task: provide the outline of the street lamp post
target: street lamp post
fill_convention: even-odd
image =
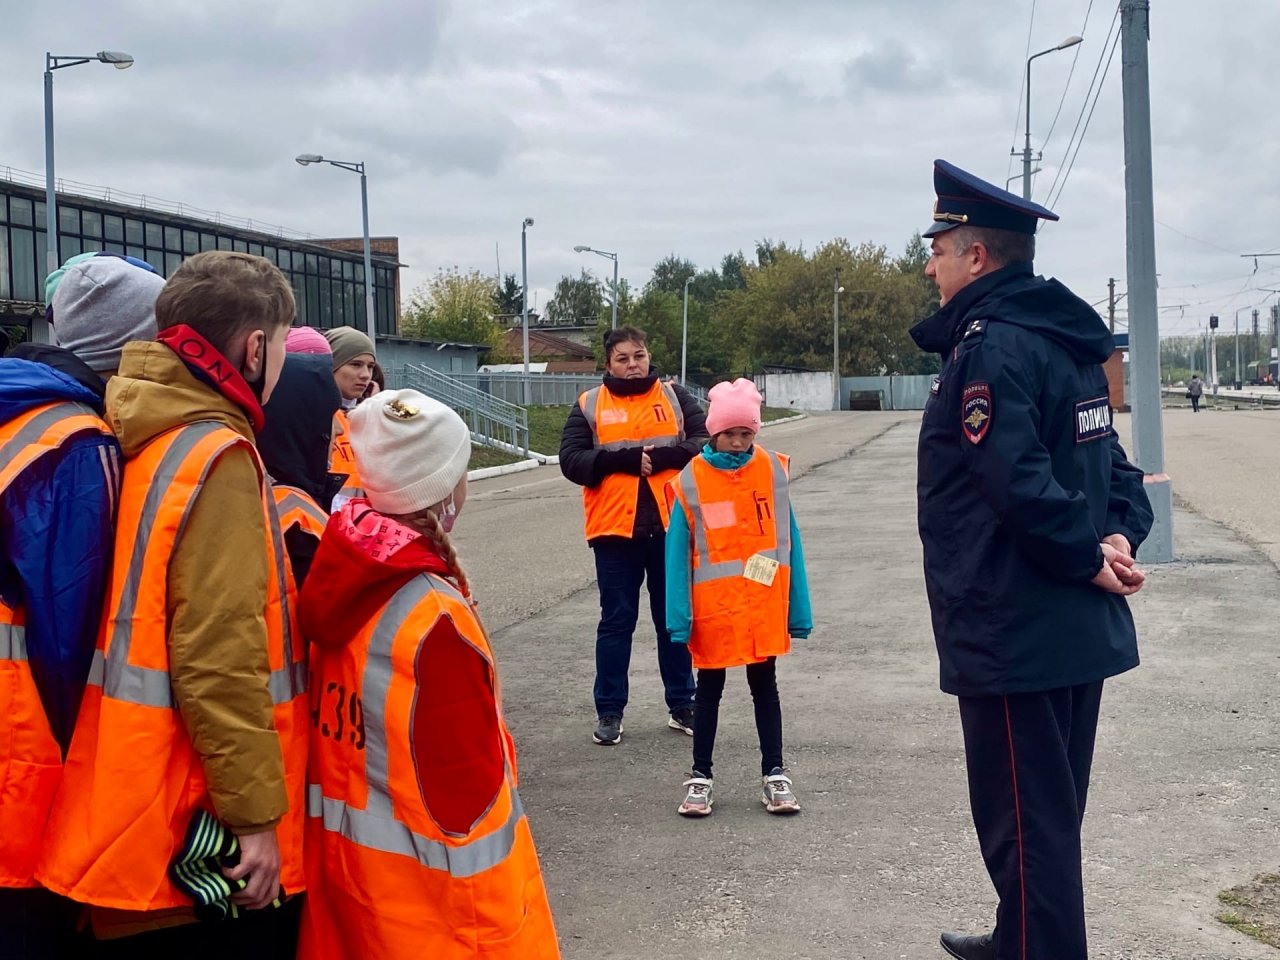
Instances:
[[[1011,185],[1013,180],[1022,178],[1023,174],[1017,174],[1006,179],[1006,190],[1008,190]],[[1042,172],[1042,168],[1037,167],[1030,171],[1031,175],[1034,175]]]
[[[110,64],[120,70],[133,66],[134,60],[129,54],[117,51],[101,51],[93,55],[73,56],[46,54],[46,69],[44,73],[45,154],[46,178],[46,275],[58,269],[59,265],[55,179],[53,105],[53,71],[94,61]],[[47,341],[47,331],[42,319],[32,323],[33,341],[42,342]]]
[[[1031,154],[1030,137],[1031,66],[1033,59],[1055,52],[1069,48],[1081,43],[1083,38],[1079,36],[1070,36],[1054,47],[1040,52],[1028,58],[1026,66],[1026,117],[1024,147],[1022,152],[1023,166],[1023,198],[1030,200],[1031,194],[1032,158]]]
[[[618,254],[593,248],[586,245],[576,245],[573,249],[577,252],[591,252],[613,261],[613,289],[611,319],[611,329],[617,329],[618,277]]]
[[[684,281],[683,296],[682,348],[681,355],[681,369],[680,382],[682,386],[686,385],[687,353],[688,307],[689,286],[695,277],[691,276]]]
[[[367,196],[367,182],[364,162],[335,161],[316,154],[300,154],[295,159],[298,164],[304,166],[317,163],[324,163],[359,174],[360,178],[363,228],[363,250],[367,332],[370,340],[376,344],[376,322],[374,278],[372,269]]]
[[[531,389],[529,359],[528,287],[527,272],[527,229],[534,224],[533,218],[526,217],[522,222],[521,239],[522,271],[522,338],[523,342],[524,404],[527,406],[531,405]]]
[[[838,267],[834,272],[833,287],[833,409],[838,412],[841,408],[839,329],[839,298],[844,289],[839,282],[840,271]]]

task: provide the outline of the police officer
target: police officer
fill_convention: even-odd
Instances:
[[[918,520],[943,691],[957,696],[965,746],[971,808],[983,857],[999,897],[995,931],[975,937],[943,932],[940,945],[960,960],[1086,960],[1080,838],[1103,681],[1139,664],[1134,624],[1125,598],[1141,588],[1145,576],[1134,564],[1134,553],[1151,529],[1152,514],[1140,470],[1128,462],[1112,428],[1108,386],[1101,364],[1113,353],[1112,337],[1096,312],[1059,282],[1033,275],[1034,235],[1039,220],[1058,216],[938,159],[934,171],[934,223],[924,234],[933,246],[925,272],[939,287],[940,309],[911,330],[917,344],[944,361],[924,414],[918,452]]]

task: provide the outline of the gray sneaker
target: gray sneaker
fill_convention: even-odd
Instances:
[[[792,781],[782,768],[776,766],[768,775],[762,778],[763,790],[762,801],[767,811],[772,814],[789,814],[799,812],[800,806],[792,790]]]
[[[708,815],[712,812],[713,798],[712,799],[713,780],[702,776],[695,770],[691,777],[682,784],[687,790],[684,800],[678,808],[678,814],[689,817],[700,817]]]
[[[622,717],[615,715],[604,715],[599,718],[598,726],[593,733],[593,739],[595,743],[603,745],[615,745],[619,743],[623,732]]]

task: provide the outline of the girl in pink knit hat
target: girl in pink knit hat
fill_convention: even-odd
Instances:
[[[671,517],[666,540],[666,619],[672,642],[687,643],[697,675],[694,709],[693,766],[679,814],[702,817],[712,812],[712,755],[727,668],[744,666],[753,700],[761,753],[762,801],[769,814],[796,813],[800,808],[783,758],[782,719],[775,672],[776,659],[790,651],[791,637],[806,638],[812,630],[812,616],[801,542],[789,498],[789,457],[763,449],[755,441],[761,426],[761,396],[752,381],[740,379],[712,387],[706,423],[711,438],[704,448],[665,489]]]

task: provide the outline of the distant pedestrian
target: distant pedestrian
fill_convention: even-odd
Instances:
[[[999,898],[995,931],[974,937],[944,932],[940,942],[948,954],[966,960],[1087,960],[1081,861],[1081,831],[1104,680],[1139,665],[1134,623],[1125,598],[1144,584],[1133,555],[1150,531],[1153,518],[1140,469],[1129,463],[1112,427],[1108,383],[1102,364],[1114,353],[1113,339],[1097,312],[1059,283],[1033,275],[1037,221],[1058,216],[939,160],[934,167],[934,223],[925,233],[933,247],[925,272],[938,286],[941,308],[910,331],[920,348],[941,355],[942,369],[923,416],[918,455],[918,521],[943,691],[959,697],[971,807],[982,854]]]
[[[666,623],[674,643],[687,643],[698,674],[694,707],[693,766],[679,814],[699,817],[712,813],[712,755],[717,731],[719,706],[728,668],[743,666],[752,695],[761,755],[762,801],[770,814],[794,813],[800,810],[783,757],[782,716],[775,671],[777,658],[789,652],[792,637],[806,638],[812,630],[812,617],[802,545],[791,505],[788,486],[789,458],[754,444],[761,425],[761,396],[752,381],[741,379],[712,387],[706,423],[712,439],[666,488],[671,517],[666,543]]]
[[[511,958],[557,960],[559,951],[538,859],[517,789],[517,754],[502,714],[493,650],[473,607],[470,586],[449,535],[465,503],[471,440],[467,425],[449,407],[412,390],[383,391],[352,411],[351,436],[368,494],[339,509],[327,527],[301,596],[301,624],[313,647],[313,704],[307,832],[307,897],[299,955],[303,960]]]
[[[1187,396],[1191,401],[1193,412],[1198,413],[1203,392],[1203,382],[1198,374],[1194,374],[1188,384]]]
[[[698,453],[706,436],[705,417],[696,399],[680,386],[661,380],[651,366],[644,332],[626,325],[605,333],[606,371],[602,385],[582,394],[566,420],[559,455],[562,474],[583,489],[586,539],[594,554],[602,610],[595,645],[596,671],[594,698],[598,723],[592,737],[597,744],[615,745],[621,740],[623,714],[628,701],[628,675],[633,635],[638,619],[641,586],[647,578],[651,612],[657,636],[657,654],[671,728],[692,735],[694,678],[687,648],[670,642],[665,623],[664,538],[669,515],[663,487]]]

